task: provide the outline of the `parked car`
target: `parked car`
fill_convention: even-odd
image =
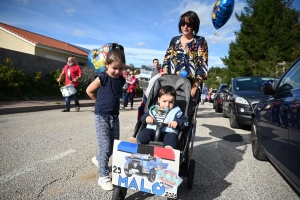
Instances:
[[[220,85],[215,95],[213,102],[213,107],[215,110],[215,112],[220,112],[223,107],[223,98],[224,94],[222,90],[225,88],[227,88],[227,84],[220,84]]]
[[[253,109],[260,100],[268,96],[261,91],[261,86],[263,82],[270,80],[278,80],[278,78],[272,77],[250,76],[241,77],[233,78],[231,80],[227,85],[228,87],[221,90],[225,93],[223,99],[223,117],[229,117],[230,125],[231,128],[239,128],[245,125],[251,125],[252,121],[251,117]]]
[[[269,97],[261,100],[253,111],[251,131],[252,151],[255,158],[259,160],[269,160],[293,186],[300,194],[300,114],[300,56],[292,66],[286,71],[277,84],[270,81],[268,81],[262,85],[262,90]]]
[[[211,93],[209,102],[212,103],[215,97],[215,95],[217,91],[216,89],[213,89]]]
[[[148,86],[149,82],[149,81],[152,77],[158,73],[155,67],[152,66],[148,67],[150,66],[146,66],[141,69],[141,73],[140,73],[138,81],[139,81],[139,85],[141,89],[146,90]]]

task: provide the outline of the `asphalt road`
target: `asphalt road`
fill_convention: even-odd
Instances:
[[[92,107],[83,107],[80,112],[61,113],[60,110],[53,110],[5,115],[0,115],[0,199],[111,199],[112,192],[103,191],[97,184],[98,175],[96,166],[92,165],[91,158],[97,153],[97,148]],[[229,128],[229,122],[227,118],[222,118],[220,113],[215,113],[210,102],[199,106],[197,118],[197,131],[195,140],[194,155],[196,163],[194,186],[190,191],[186,189],[186,178],[178,189],[178,199],[251,199],[300,199],[278,172],[269,162],[261,162],[254,159],[252,155],[250,141],[250,130]],[[138,102],[134,102],[135,110],[122,110],[120,115],[121,131],[121,140],[125,140],[132,135],[135,126]],[[127,199],[165,199],[132,190],[128,190]]]

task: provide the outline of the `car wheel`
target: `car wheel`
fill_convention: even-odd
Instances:
[[[125,188],[118,186],[114,186],[112,197],[112,200],[124,200],[126,196],[127,192],[127,188]]]
[[[219,113],[220,112],[220,108],[217,104],[215,107],[215,112]]]
[[[156,174],[155,169],[151,169],[149,174],[148,177],[147,177],[150,182],[154,182],[156,177]]]
[[[267,160],[267,157],[265,155],[261,146],[261,142],[260,133],[258,128],[257,121],[256,119],[253,119],[251,129],[251,140],[253,156],[258,160],[265,161]]]
[[[133,175],[131,174],[126,171],[125,170],[125,174],[127,177],[131,177]]]
[[[226,114],[225,113],[224,105],[223,104],[222,113],[222,117],[224,118],[228,118]]]
[[[233,128],[240,128],[240,127],[237,122],[236,119],[236,117],[231,108],[229,119],[230,123],[230,127]]]

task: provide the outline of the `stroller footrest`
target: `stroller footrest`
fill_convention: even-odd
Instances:
[[[155,141],[151,141],[150,140],[149,145],[155,146],[159,146],[163,147],[163,142]]]

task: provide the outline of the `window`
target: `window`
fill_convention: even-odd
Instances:
[[[279,85],[278,90],[279,93],[289,90],[294,89],[299,89],[300,87],[300,60],[297,60],[299,61],[292,66],[292,67],[282,79]]]
[[[86,63],[84,62],[78,62],[78,65],[82,66],[86,66]]]

